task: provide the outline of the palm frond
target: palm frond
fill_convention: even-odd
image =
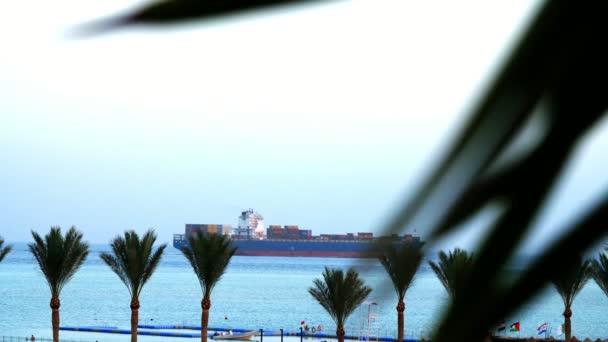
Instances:
[[[69,281],[84,262],[88,254],[88,244],[82,241],[82,234],[73,227],[70,228],[64,237],[61,233],[61,227],[51,227],[50,232],[45,236],[44,241],[37,232],[32,231],[33,243],[28,244],[28,248],[36,260],[42,272],[46,279],[53,296],[59,296],[63,288]]]
[[[593,260],[592,265],[592,269],[593,273],[592,274],[593,278],[597,284],[608,297],[608,258],[605,253],[600,253],[598,257],[599,260]]]
[[[323,280],[317,279],[313,280],[313,286],[308,291],[328,313],[337,326],[343,327],[346,320],[354,311],[367,297],[371,292],[371,288],[365,286],[364,282],[359,278],[358,274],[354,269],[350,268],[345,275],[341,269],[331,269],[326,266],[323,275]]]
[[[369,295],[371,293],[372,289],[366,286],[363,281],[359,277],[358,273],[353,268],[349,268],[346,274],[344,282],[344,289],[351,289],[348,291],[344,291],[344,313],[343,311],[344,318],[344,322],[351,315],[358,306],[362,304]]]
[[[135,231],[126,231],[122,237],[118,236],[113,239],[110,244],[113,253],[101,253],[100,257],[112,270],[120,279],[124,283],[132,297],[139,297],[143,287],[151,277],[158,265],[166,248],[166,244],[163,244],[154,251],[153,246],[156,240],[156,235],[151,228],[144,235],[142,240]]]
[[[501,206],[502,213],[491,226],[487,236],[476,250],[476,261],[469,277],[469,283],[450,307],[434,340],[442,341],[461,340],[480,340],[493,322],[507,315],[544,287],[551,276],[546,269],[534,274],[525,271],[527,283],[521,278],[511,282],[504,282],[506,263],[514,254],[528,233],[565,167],[570,161],[579,143],[605,113],[608,103],[601,87],[580,87],[581,83],[590,85],[608,77],[606,62],[608,51],[600,42],[605,40],[601,14],[608,9],[606,3],[595,3],[590,6],[572,3],[546,1],[539,9],[529,28],[487,92],[448,152],[410,201],[389,222],[387,231],[398,232],[402,227],[426,225],[431,232],[430,243],[455,230],[458,225],[491,204]],[[518,157],[500,165],[501,158],[534,116],[541,119],[543,131],[540,142]],[[551,262],[558,264],[566,262],[571,252],[580,253],[596,241],[585,236],[575,247],[571,244],[559,254],[554,253],[557,244],[551,246],[540,258],[553,255]],[[596,238],[598,225],[574,224],[582,230],[593,231]],[[423,224],[425,213],[438,213]],[[511,294],[514,289],[520,289],[519,297]],[[503,307],[506,297],[512,300]],[[539,260],[539,264],[546,264],[548,260]],[[599,205],[605,207],[606,200]]]
[[[341,312],[340,308],[335,306],[333,301],[334,295],[332,288],[328,287],[327,280],[323,281],[319,279],[315,279],[313,282],[313,287],[308,290],[311,295],[325,310],[336,324],[340,323]]]
[[[462,249],[457,248],[447,254],[443,250],[438,253],[439,262],[437,263],[429,260],[429,265],[448,293],[453,298],[457,296],[466,285],[466,283],[474,267],[474,260],[473,255]]]
[[[223,235],[213,234],[205,234],[201,231],[196,234],[188,237],[189,246],[182,249],[182,252],[192,266],[194,272],[199,280],[203,293],[204,297],[209,297],[213,289],[223,276],[232,257],[236,252],[237,248],[233,246],[229,238]]]
[[[12,246],[11,245],[7,245],[3,247],[4,243],[5,242],[1,236],[0,237],[0,263],[5,258],[8,253],[12,250]]]
[[[569,264],[562,265],[563,269],[556,273],[551,280],[556,290],[562,299],[565,307],[571,307],[574,299],[590,278],[592,275],[591,261],[586,260],[582,262],[580,257],[579,257]]]
[[[385,270],[388,274],[392,282],[400,302],[403,300],[407,291],[413,283],[415,275],[422,261],[423,257],[421,249],[422,245],[414,247],[400,247],[394,244],[387,244],[379,247],[382,253],[379,259]]]

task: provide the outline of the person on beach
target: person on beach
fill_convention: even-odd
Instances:
[[[35,341],[35,336],[32,334],[30,338],[30,341]]]

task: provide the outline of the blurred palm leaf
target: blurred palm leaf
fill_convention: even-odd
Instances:
[[[598,239],[604,231],[600,224],[608,203],[605,197],[579,221],[572,224],[574,229],[547,249],[514,283],[506,281],[505,265],[532,226],[535,218],[582,138],[603,115],[607,107],[607,99],[602,88],[592,86],[607,78],[606,45],[599,43],[607,38],[600,13],[606,13],[606,4],[597,2],[590,6],[554,1],[544,3],[521,41],[444,158],[413,197],[387,226],[391,233],[413,223],[421,213],[434,212],[438,218],[426,226],[431,232],[431,241],[443,236],[490,204],[500,204],[503,211],[492,225],[487,237],[478,248],[476,261],[463,292],[453,302],[436,337],[437,341],[464,340],[480,340],[492,324],[509,314],[539,291],[572,253],[581,253]],[[545,127],[539,143],[522,155],[504,162],[503,156],[533,116],[538,116]]]
[[[124,15],[119,15],[108,19],[104,19],[99,21],[85,26],[83,31],[91,33],[97,33],[129,25],[146,24],[150,25],[171,24],[192,20],[197,20],[214,19],[221,16],[232,15],[255,10],[266,9],[280,6],[322,2],[319,0],[241,0],[237,1],[215,0],[167,0],[163,1],[157,1]]]

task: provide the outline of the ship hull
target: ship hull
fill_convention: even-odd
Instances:
[[[336,241],[284,240],[240,240],[236,239],[231,241],[237,248],[235,255],[248,256],[266,256],[289,257],[315,257],[348,258],[374,258],[378,256],[378,253],[373,251],[373,245],[371,242],[359,241]],[[181,249],[189,246],[184,239],[179,241],[174,241],[174,248]],[[416,242],[394,242],[398,246],[416,245]]]

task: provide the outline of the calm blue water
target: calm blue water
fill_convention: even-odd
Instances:
[[[321,277],[324,266],[346,268],[356,265],[367,284],[374,289],[370,298],[379,304],[375,309],[379,316],[374,328],[381,336],[394,336],[396,328],[396,296],[380,264],[374,260],[262,257],[237,257],[233,258],[230,267],[212,296],[210,326],[219,327],[297,331],[302,320],[313,326],[322,325],[325,332],[335,332],[335,326],[329,317],[307,292],[314,279]],[[51,327],[49,302],[50,295],[45,281],[24,244],[14,244],[14,250],[0,265],[0,335],[51,337]],[[130,320],[129,298],[127,289],[99,258],[100,251],[105,250],[106,246],[94,245],[88,261],[61,293],[61,325],[78,326],[115,326],[128,329]],[[200,310],[201,291],[198,281],[180,252],[170,247],[157,271],[144,289],[141,297],[140,323],[200,325]],[[426,264],[418,274],[414,285],[407,294],[405,319],[406,335],[413,337],[430,336],[442,309],[448,300],[446,293]],[[573,308],[573,335],[595,338],[608,336],[608,299],[594,282],[589,282],[577,298]],[[546,321],[553,331],[562,321],[562,301],[551,287],[525,307],[517,314],[507,319],[507,324],[520,319],[522,327],[521,336],[534,336],[538,325]],[[359,334],[367,319],[367,306],[353,314],[347,323],[346,334]],[[84,333],[69,333],[61,331],[60,336],[86,340],[127,341],[127,335],[105,335],[103,339]],[[152,337],[145,340],[160,341],[166,338]]]

